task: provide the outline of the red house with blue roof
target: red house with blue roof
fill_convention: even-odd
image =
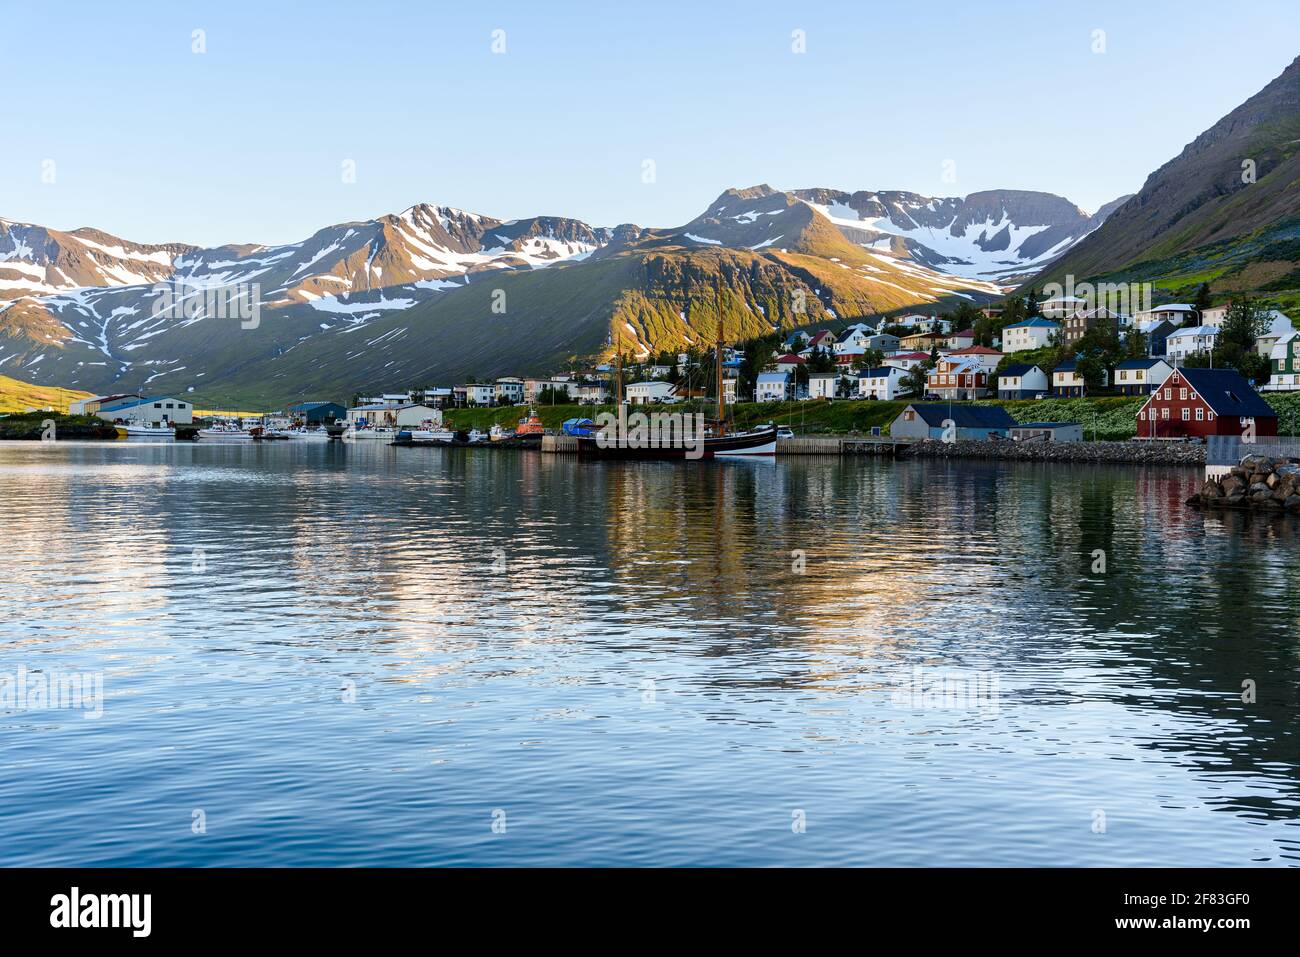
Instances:
[[[1276,436],[1278,426],[1277,414],[1236,371],[1228,369],[1180,368],[1174,370],[1150,396],[1137,413],[1137,437],[1142,439],[1204,437],[1212,435],[1241,435],[1252,422],[1256,436]]]

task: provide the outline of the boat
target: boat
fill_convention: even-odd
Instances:
[[[489,437],[490,441],[495,442],[507,441],[513,438],[516,433],[512,430],[505,429],[499,424],[493,424],[489,430]]]
[[[217,421],[212,426],[198,430],[199,438],[233,440],[247,440],[253,437],[252,430],[246,429],[236,423]]]
[[[310,441],[314,442],[323,441],[329,441],[331,437],[330,433],[324,428],[317,429],[295,428],[284,430],[284,435],[287,439],[297,441]]]
[[[343,434],[343,438],[353,440],[381,440],[391,442],[398,436],[400,430],[388,427],[364,426],[360,428],[349,428]]]
[[[124,428],[128,437],[175,438],[175,430],[169,426],[154,426],[135,420],[129,420],[118,425],[119,435]]]

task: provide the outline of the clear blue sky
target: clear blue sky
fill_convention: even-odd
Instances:
[[[1271,80],[1300,52],[1296,0],[1273,2],[894,2],[416,3],[147,2],[46,4],[0,0],[0,59],[5,77],[0,174],[0,216],[66,229],[88,224],[137,241],[290,243],[330,223],[369,218],[426,200],[505,218],[538,214],[571,215],[595,224],[679,225],[696,216],[723,188],[766,182],[783,188],[907,189],[930,195],[959,195],[994,187],[1058,192],[1088,210],[1131,190],[1205,128]],[[207,53],[191,53],[191,31],[205,29]],[[790,51],[794,29],[806,31],[806,54]],[[491,52],[492,30],[505,30],[506,53]],[[356,183],[342,183],[341,163],[356,161]],[[1105,30],[1106,53],[1092,53],[1093,30]],[[641,182],[645,158],[656,162],[656,182]],[[55,183],[40,182],[44,160],[54,160]],[[956,182],[943,181],[944,160],[953,160]]]

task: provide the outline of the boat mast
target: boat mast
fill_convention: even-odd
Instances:
[[[616,368],[615,383],[615,394],[616,406],[621,406],[623,403],[623,387],[621,353],[621,331],[616,331],[615,338],[616,354],[615,370]]]
[[[715,381],[717,392],[717,403],[718,435],[725,434],[725,393],[723,385],[723,363],[722,359],[723,337],[722,307],[719,287],[715,281],[715,296],[717,303],[717,317],[715,355]]]

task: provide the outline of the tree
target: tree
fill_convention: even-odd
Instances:
[[[1107,366],[1102,353],[1097,349],[1092,349],[1077,355],[1076,360],[1076,372],[1084,381],[1089,392],[1103,386]]]
[[[819,347],[813,350],[807,358],[804,367],[808,373],[835,371],[835,362],[831,353]]]
[[[1122,353],[1126,358],[1145,358],[1149,353],[1149,338],[1134,324],[1129,329],[1124,337]]]
[[[1269,330],[1271,323],[1270,310],[1258,300],[1250,297],[1243,297],[1232,302],[1217,335],[1213,348],[1213,365],[1218,368],[1233,368],[1245,378],[1257,381],[1269,375],[1270,367],[1268,358],[1258,353],[1255,342]]]
[[[1025,318],[1031,318],[1036,317],[1041,315],[1041,310],[1037,298],[1036,290],[1031,288],[1025,300]]]
[[[883,364],[884,358],[884,354],[882,350],[875,348],[869,348],[860,355],[854,358],[851,367],[854,371],[879,368]]]
[[[923,363],[918,363],[906,373],[900,384],[902,391],[911,396],[923,396],[926,390],[928,369],[926,370]]]
[[[1210,286],[1208,282],[1202,282],[1198,288],[1193,304],[1198,312],[1198,319],[1200,314],[1210,307],[1212,303]]]

